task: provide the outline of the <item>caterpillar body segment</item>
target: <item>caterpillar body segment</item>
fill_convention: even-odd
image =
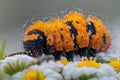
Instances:
[[[81,13],[74,11],[76,12],[71,12],[67,14],[66,14],[64,18],[66,23],[68,23],[68,26],[72,27],[71,28],[71,32],[74,37],[73,40],[74,38],[75,48],[76,54],[77,52],[80,56],[84,56],[85,55],[86,57],[87,52],[86,54],[87,50],[87,49],[89,45],[89,33],[87,32],[86,21],[84,17]]]
[[[102,52],[106,52],[108,49],[111,43],[111,38],[110,34],[108,30],[106,30],[103,37],[103,44],[101,50]]]
[[[70,34],[70,31],[66,24],[65,25],[64,21],[58,18],[59,19],[54,19],[51,21],[53,24],[55,28],[56,26],[57,31],[60,35],[61,36],[57,37],[57,40],[59,40],[59,43],[61,40],[61,43],[56,44],[58,45],[61,44],[62,46],[61,45],[62,49],[62,55],[64,56],[68,56],[68,59],[69,58],[68,54],[69,56],[69,52],[70,54],[73,50],[74,52],[74,43],[72,38]],[[73,52],[70,56],[72,57],[73,56]],[[52,27],[53,27],[53,26],[52,25]],[[56,38],[56,37],[55,36],[55,38]],[[57,51],[58,51],[58,50],[57,49]]]
[[[95,33],[91,35],[91,38],[90,42],[91,40],[90,44],[91,42],[90,47],[91,48],[97,51],[98,52],[102,50],[100,49],[104,46],[101,45],[105,45],[105,42],[108,38],[106,34],[109,34],[105,28],[105,27],[100,19],[99,19],[95,17],[91,17],[90,19],[90,16],[87,20],[87,22],[89,22],[93,24],[95,29],[94,31]],[[110,34],[109,36],[109,41],[108,39],[107,43],[110,43]]]

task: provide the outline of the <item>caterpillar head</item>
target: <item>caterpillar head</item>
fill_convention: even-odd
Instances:
[[[46,39],[44,33],[36,30],[33,30],[29,32],[28,35],[25,36],[23,40],[23,45],[25,50],[32,53],[34,56],[35,57],[37,57],[36,54],[39,55],[41,55],[43,51],[44,46],[45,48]]]
[[[37,21],[35,22],[27,28],[27,31],[26,29],[25,35],[23,39],[23,45],[25,50],[28,51],[32,52],[35,57],[37,55],[35,54],[40,55],[41,55],[43,51],[43,47],[44,47],[46,42],[46,38],[44,34],[45,29],[45,25],[44,27],[45,23],[41,21]]]

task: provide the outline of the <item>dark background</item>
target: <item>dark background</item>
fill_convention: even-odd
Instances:
[[[26,26],[27,21],[28,22],[35,16],[39,17],[39,19],[42,17],[46,17],[53,13],[59,13],[60,11],[64,11],[68,9],[72,9],[75,7],[76,7],[83,10],[85,12],[98,15],[99,16],[103,19],[111,31],[113,33],[112,31],[119,32],[120,18],[120,0],[0,0],[0,46],[2,41],[2,40],[5,36],[8,39],[6,53],[10,53],[18,51],[22,51],[22,39],[21,35],[23,35],[23,30],[24,32],[23,26]],[[117,35],[119,34],[114,34]],[[38,16],[39,15],[41,16]]]

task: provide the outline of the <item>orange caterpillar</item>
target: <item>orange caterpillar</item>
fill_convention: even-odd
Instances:
[[[77,11],[72,11],[63,16],[64,17],[62,19],[58,18],[49,19],[51,20],[45,22],[40,20],[33,22],[33,24],[28,27],[25,33],[25,35],[23,41],[24,48],[26,52],[28,52],[32,53],[32,56],[35,57],[41,56],[43,54],[50,55],[54,55],[55,59],[55,60],[59,60],[61,56],[65,56],[69,61],[72,61],[73,59],[74,54],[79,54],[80,56],[84,56],[88,57],[92,56],[93,57],[99,52],[106,52],[111,42],[111,38],[109,33],[100,19],[94,16],[90,17],[89,17],[85,19],[83,14]]]

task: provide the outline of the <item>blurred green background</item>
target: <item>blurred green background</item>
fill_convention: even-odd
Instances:
[[[23,35],[23,27],[26,23],[26,22],[31,20],[34,17],[32,16],[40,15],[39,18],[44,17],[46,17],[53,13],[59,13],[60,11],[64,11],[68,9],[73,9],[73,6],[83,10],[85,12],[95,13],[96,15],[100,15],[104,17],[107,25],[108,26],[114,31],[114,30],[119,32],[120,20],[120,0],[0,0],[0,45],[1,43],[3,38],[6,37],[8,38],[6,53],[10,53],[14,52],[21,51],[23,50],[22,46],[21,35]]]

